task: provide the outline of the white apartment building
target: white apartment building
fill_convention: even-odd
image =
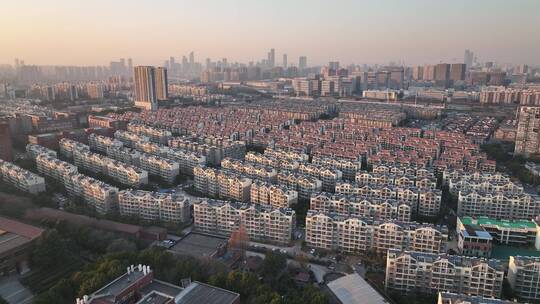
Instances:
[[[107,149],[114,148],[112,149],[117,149],[123,147],[123,143],[120,141],[116,139],[92,133],[92,134],[89,135],[88,139],[90,148],[94,150],[99,152],[106,153]]]
[[[114,133],[114,138],[120,141],[126,146],[131,148],[135,148],[135,144],[138,143],[145,142],[149,142],[150,140],[147,136],[141,135],[126,131],[119,130]]]
[[[46,154],[52,157],[57,158],[57,154],[56,151],[47,148],[40,145],[28,144],[26,146],[26,153],[29,158],[33,160],[35,160],[36,157],[41,154]]]
[[[238,174],[244,175],[252,179],[265,180],[263,181],[275,182],[277,179],[277,172],[275,169],[253,164],[248,163],[240,160],[229,158],[224,158],[221,163],[221,168],[229,170]]]
[[[182,151],[188,152],[192,152],[205,157],[207,160],[208,164],[215,165],[219,165],[222,159],[227,157],[237,159],[242,159],[246,153],[246,145],[244,141],[237,141],[226,138],[206,136],[186,136],[182,137],[177,137],[170,139],[168,145],[172,148],[176,148]]]
[[[240,202],[250,202],[250,193],[252,180],[235,173],[225,170],[217,170],[212,168],[202,167],[196,167],[194,170],[194,185],[196,190],[201,193],[216,198],[229,199]]]
[[[294,210],[287,208],[275,208],[268,206],[252,204],[244,204],[213,200],[204,200],[199,202],[195,202],[193,206],[194,224],[194,229],[201,232],[220,235],[229,235],[234,231],[238,230],[241,226],[245,228],[248,235],[251,240],[274,243],[284,245],[290,244],[295,224],[296,218]]]
[[[56,158],[50,156],[46,154],[41,154],[36,157],[36,164],[38,172],[43,175],[51,178],[57,181],[62,182],[64,181],[64,177],[72,173],[78,173],[77,167],[66,162],[60,160]]]
[[[446,292],[439,292],[438,300],[436,304],[515,304],[515,302],[509,300],[505,300],[478,296],[472,296],[463,294],[459,294]]]
[[[303,163],[299,166],[298,171],[300,173],[318,179],[322,182],[322,190],[329,192],[334,192],[335,190],[336,183],[342,180],[342,172],[336,169],[329,167],[321,165],[310,164],[306,163]]]
[[[31,172],[21,168],[9,162],[0,159],[0,179],[6,183],[22,191],[35,195],[46,191],[46,186],[44,178]]]
[[[285,170],[294,171],[298,170],[299,166],[298,162],[285,159],[279,159],[274,157],[266,156],[268,155],[252,152],[248,152],[245,156],[245,160],[248,162],[274,168],[278,170]]]
[[[413,213],[429,217],[437,216],[440,210],[442,195],[442,191],[438,189],[419,189],[415,187],[402,187],[391,185],[360,185],[356,183],[339,182],[337,183],[335,193],[340,194],[350,195],[380,199],[395,199],[401,203],[405,203],[410,206]]]
[[[387,257],[385,287],[389,290],[405,293],[410,292],[435,293],[444,291],[475,296],[492,297],[500,297],[502,289],[504,274],[504,266],[497,260],[490,260],[453,255],[424,253],[420,252],[389,249]]]
[[[99,180],[77,173],[72,173],[64,176],[64,185],[69,195],[76,197],[81,197],[86,204],[92,208],[98,213],[103,214],[118,211],[118,188],[109,185]]]
[[[157,176],[167,183],[174,183],[175,179],[179,174],[180,167],[179,163],[168,159],[149,154],[143,153],[140,156],[140,168],[146,171],[151,175]]]
[[[128,131],[136,134],[148,137],[150,141],[161,144],[166,145],[168,141],[172,136],[172,134],[170,131],[149,126],[142,124],[134,123],[130,123],[126,126]]]
[[[458,202],[457,215],[461,217],[463,216],[478,217],[485,216],[498,219],[518,220],[521,219],[535,219],[540,213],[540,196],[536,194],[530,194],[524,193],[520,194],[516,194],[500,192],[496,193],[476,191],[460,191],[458,195]]]
[[[309,209],[306,218],[305,239],[308,246],[326,250],[335,250],[350,253],[364,252],[368,250],[372,250],[383,253],[392,248],[403,250],[413,250],[432,253],[441,252],[445,248],[448,235],[447,228],[426,224],[421,224],[413,222],[383,221],[377,221],[372,218],[367,218],[348,216],[341,216],[336,214],[319,212]]]
[[[282,150],[278,149],[266,148],[263,155],[281,160],[287,160],[300,163],[308,162],[309,160],[309,155],[307,154],[294,151],[290,151]]]
[[[342,172],[343,179],[354,180],[356,175],[361,169],[361,164],[360,160],[356,161],[340,158],[334,158],[319,156],[313,156],[312,163],[316,165],[320,165],[336,169]]]
[[[185,196],[177,194],[153,192],[138,190],[125,190],[119,192],[118,199],[119,211],[121,215],[141,218],[147,221],[160,221],[181,224],[189,223],[191,217],[190,204],[189,199]]]
[[[540,300],[540,257],[509,256],[509,259],[507,279],[515,294],[518,298],[531,301],[536,301]]]
[[[287,187],[278,185],[273,185],[267,182],[266,182],[256,180],[252,182],[250,192],[250,199],[252,203],[257,204],[269,205],[278,208],[286,208],[290,207],[298,202],[298,194],[296,191],[292,190]]]
[[[106,172],[108,176],[117,181],[125,185],[132,187],[138,187],[145,184],[148,184],[148,172],[139,168],[119,162],[114,160],[109,160],[106,165]]]
[[[73,154],[75,150],[82,151],[90,151],[90,147],[80,142],[65,138],[64,138],[59,141],[59,146],[60,154],[69,159],[73,159]]]
[[[165,157],[179,163],[181,173],[186,174],[192,176],[194,175],[194,168],[198,166],[203,166],[207,164],[207,160],[205,156],[194,152],[184,151],[174,148],[169,148],[164,156]]]
[[[299,199],[310,199],[311,196],[319,193],[322,189],[322,181],[315,178],[309,176],[305,176],[297,173],[286,171],[280,171],[277,177],[277,182],[281,185],[286,186],[298,192]]]
[[[136,166],[140,166],[140,160],[141,152],[131,148],[127,147],[107,147],[106,152],[107,156],[115,160],[131,165]]]
[[[350,196],[339,194],[332,194],[323,192],[310,198],[310,209],[318,212],[327,213],[334,213],[342,216],[346,216],[372,218],[376,220],[396,220],[404,222],[411,222],[411,207],[407,204],[401,203],[394,199],[383,200],[370,198],[364,198],[356,196]]]

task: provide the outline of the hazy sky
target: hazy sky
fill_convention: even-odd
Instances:
[[[413,64],[462,61],[465,47],[473,50],[482,61],[491,60],[501,63],[519,63],[540,64],[540,0],[306,0],[73,0],[2,0],[0,7],[0,63],[12,63],[15,58],[22,58],[28,64],[106,65],[112,59],[132,57],[136,64],[160,64],[170,56],[181,57],[193,49],[197,61],[203,62],[206,57],[216,59],[226,57],[231,61],[259,61],[272,46],[276,49],[276,61],[280,64],[283,52],[289,54],[289,62],[297,64],[299,55],[307,55],[309,65],[335,60],[344,63],[384,63],[402,60],[407,64]]]

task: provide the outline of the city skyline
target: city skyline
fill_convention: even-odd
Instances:
[[[102,0],[83,4],[71,1],[57,0],[55,5],[45,5],[41,2],[29,0],[4,4],[0,20],[0,32],[4,45],[0,51],[0,64],[13,64],[15,58],[24,59],[27,64],[50,65],[106,65],[112,58],[131,57],[138,64],[158,65],[171,56],[178,58],[194,50],[197,62],[203,62],[208,57],[214,60],[225,58],[230,62],[255,62],[265,59],[267,50],[275,49],[276,65],[281,65],[282,54],[287,54],[289,63],[297,64],[299,56],[308,56],[310,65],[320,65],[330,61],[339,61],[343,64],[384,64],[390,61],[403,62],[408,65],[444,62],[455,63],[463,61],[463,50],[470,49],[483,61],[494,61],[500,64],[540,64],[540,58],[535,54],[540,47],[540,41],[526,37],[534,37],[540,22],[534,15],[540,6],[538,1],[522,0],[510,3],[503,1],[455,1],[451,3],[434,3],[421,0],[404,2],[382,1],[375,3],[364,1],[339,1],[340,6],[320,1],[297,1],[281,5],[268,1],[249,2],[241,0],[226,4],[218,1],[203,1],[195,3],[163,1],[161,6],[136,1],[108,3]],[[35,31],[35,25],[39,25],[39,31]]]

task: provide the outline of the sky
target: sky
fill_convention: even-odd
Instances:
[[[402,62],[409,65],[445,62],[462,62],[465,48],[473,50],[480,61],[520,64],[540,64],[540,0],[327,0],[87,0],[3,0],[0,6],[0,63],[13,63],[15,58],[24,59],[26,64],[53,65],[107,65],[112,60],[132,57],[135,64],[160,64],[171,56],[178,58],[194,50],[196,61],[203,62],[208,56],[214,60],[226,57],[231,62],[249,62],[263,59],[270,48],[276,48],[276,61],[280,64],[283,53],[288,53],[289,63],[297,63],[300,55],[308,56],[308,66],[336,60],[344,64],[354,63],[363,64]]]

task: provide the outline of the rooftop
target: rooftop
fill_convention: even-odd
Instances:
[[[469,217],[460,218],[461,222],[465,225],[474,225],[474,224],[482,226],[496,226],[501,228],[512,229],[536,229],[537,225],[533,221],[525,220],[518,220],[514,221],[506,220],[499,220],[486,217],[480,217],[476,219]]]
[[[372,287],[358,274],[354,273],[337,279],[327,284],[328,288],[335,294],[342,304],[379,304],[388,303],[388,301]]]
[[[210,304],[231,304],[238,300],[240,296],[239,294],[226,290],[205,284],[195,281],[183,290],[180,294],[175,297],[175,304],[197,304],[201,303]]]

